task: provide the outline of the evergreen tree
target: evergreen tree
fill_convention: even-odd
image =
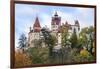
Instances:
[[[45,41],[45,42],[48,46],[49,50],[49,56],[52,56],[52,52],[53,48],[56,43],[57,40],[55,36],[53,36],[48,32],[50,31],[48,31],[44,28],[40,31],[42,31]]]
[[[82,29],[80,33],[81,38],[82,36],[80,43],[84,46],[86,46],[87,50],[92,54],[93,45],[94,35],[94,28],[95,27],[92,26],[83,28]]]
[[[78,44],[78,40],[75,28],[74,30],[71,37],[71,46],[72,48],[76,48]]]
[[[27,40],[27,39],[25,35],[26,34],[21,34],[20,39],[19,37],[19,41],[18,44],[19,42],[19,47],[18,48],[22,49],[23,53],[26,46]]]
[[[69,41],[68,36],[69,38],[68,28],[68,26],[67,28],[64,24],[61,28],[62,41],[62,46],[67,47],[65,46],[69,43],[66,43]]]

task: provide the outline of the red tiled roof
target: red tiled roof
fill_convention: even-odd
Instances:
[[[41,28],[38,17],[36,17],[35,24],[34,22],[33,28],[36,27],[37,27]]]
[[[34,32],[40,32],[41,27],[39,21],[38,17],[37,16],[35,22],[33,26]]]
[[[58,16],[57,12],[56,11],[54,16]]]
[[[34,32],[40,32],[42,30],[38,29],[34,29]]]
[[[52,23],[50,24],[55,25],[60,25],[61,20],[61,16],[60,18],[57,13],[56,11],[53,18],[52,16]]]

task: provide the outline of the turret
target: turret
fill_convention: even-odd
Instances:
[[[78,28],[79,31],[80,29],[79,21],[77,19],[75,22],[75,26],[79,27]]]
[[[52,16],[51,25],[51,29],[52,31],[57,32],[59,27],[61,26],[61,17],[58,16],[57,12],[56,11],[53,17]]]
[[[33,31],[36,32],[40,32],[41,28],[38,17],[36,17],[35,23],[33,25]]]

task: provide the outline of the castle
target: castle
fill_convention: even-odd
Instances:
[[[80,26],[78,20],[76,20],[74,25],[68,24],[68,22],[65,22],[65,23],[61,25],[61,17],[59,16],[58,15],[56,11],[55,13],[51,20],[51,28],[50,32],[51,34],[56,36],[57,40],[57,43],[60,47],[61,45],[61,38],[62,38],[60,29],[63,25],[64,26],[68,28],[68,31],[70,34],[71,35],[75,29],[76,31],[77,36],[79,36]],[[34,22],[32,29],[30,26],[30,30],[28,34],[28,46],[30,47],[34,47],[34,40],[38,40],[41,39],[42,34],[41,30],[42,28],[40,24],[40,22],[37,16],[35,22],[35,24]],[[42,45],[45,46],[45,44]]]

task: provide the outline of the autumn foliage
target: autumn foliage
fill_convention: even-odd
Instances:
[[[18,67],[31,65],[31,61],[29,57],[27,57],[29,56],[25,54],[20,52],[15,52],[15,67]]]

